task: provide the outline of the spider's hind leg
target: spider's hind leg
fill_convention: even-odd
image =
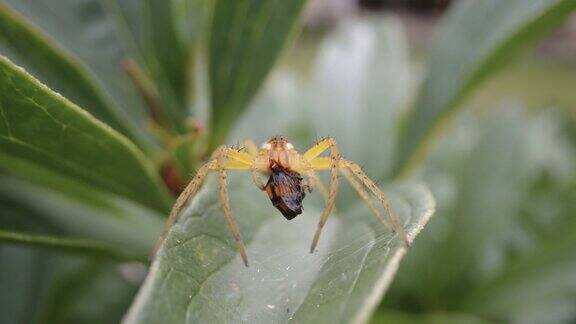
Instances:
[[[378,208],[374,204],[368,193],[364,189],[361,184],[357,181],[355,179],[351,172],[346,167],[340,169],[340,171],[353,188],[367,205],[374,215],[378,217],[381,222],[387,227],[392,230],[394,230],[388,220],[383,216]]]
[[[383,223],[391,228],[408,247],[410,246],[410,242],[406,233],[400,222],[400,219],[391,206],[389,202],[383,193],[378,187],[364,172],[355,162],[342,159],[341,162],[341,169],[343,173],[362,198],[369,206],[375,214]],[[386,221],[375,207],[366,193],[351,176],[349,180],[350,173],[346,176],[346,169],[350,170],[354,176],[362,182],[376,197],[382,204],[390,218],[390,222]],[[351,178],[354,181],[350,181]]]

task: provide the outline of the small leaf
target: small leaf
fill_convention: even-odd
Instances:
[[[367,322],[393,278],[399,262],[407,251],[404,245],[394,236],[362,205],[340,217],[333,215],[326,225],[317,251],[313,255],[307,252],[320,213],[318,209],[306,207],[304,214],[288,223],[273,207],[266,195],[258,192],[248,177],[229,177],[232,208],[247,247],[250,268],[244,267],[236,249],[217,199],[217,191],[214,178],[210,177],[206,186],[191,203],[189,212],[171,229],[152,266],[149,275],[125,319],[126,323],[176,322],[181,323],[214,322],[285,322],[291,320],[302,323]],[[393,190],[388,191],[394,207],[405,222],[409,236],[413,239],[427,222],[434,209],[434,201],[426,187],[415,184],[395,185]]]
[[[147,52],[153,54],[155,59],[149,61],[154,75],[162,75],[166,83],[170,88],[175,98],[180,109],[181,117],[185,116],[185,106],[186,96],[185,98],[188,59],[187,54],[187,44],[184,44],[177,33],[173,17],[173,0],[162,1],[150,0],[146,0],[146,11],[149,30],[150,40],[149,48]]]
[[[576,0],[538,0],[534,1],[514,0],[505,1],[495,0],[485,1],[463,1],[455,6],[438,32],[438,37],[434,43],[429,64],[429,69],[413,111],[401,136],[396,157],[395,169],[397,174],[405,174],[417,163],[421,161],[431,137],[448,118],[454,114],[460,102],[486,78],[511,59],[525,45],[534,41],[551,28],[561,23],[576,7]]]
[[[40,83],[4,57],[0,57],[0,92],[8,95],[0,96],[0,150],[3,154],[2,159],[18,158],[42,166],[60,174],[79,179],[98,188],[126,197],[162,212],[168,209],[170,202],[169,196],[148,160],[135,146],[124,137],[92,117],[70,102]],[[18,173],[19,163],[11,163],[11,170]]]
[[[123,1],[111,0],[106,0],[109,9],[116,18],[120,34],[129,46],[132,56],[146,74],[154,83],[155,90],[161,100],[161,108],[166,118],[176,130],[182,132],[187,131],[184,124],[185,118],[189,115],[190,101],[195,100],[193,92],[193,63],[195,63],[193,55],[197,52],[200,36],[204,30],[210,7],[209,0],[168,0],[164,1],[146,0],[127,0]]]
[[[211,140],[211,147],[215,147],[225,140],[233,123],[247,107],[249,103],[260,87],[279,55],[282,49],[297,25],[298,19],[306,0],[242,0],[232,1],[216,0],[213,15],[210,34],[209,55],[209,67],[211,102],[212,107],[210,124]]]
[[[128,79],[123,74],[119,60],[117,44],[113,35],[109,35],[111,27],[99,5],[93,3],[73,4],[65,4],[61,1],[52,3],[59,9],[51,8],[60,14],[56,17],[50,17],[51,10],[42,7],[38,16],[39,5],[32,1],[21,1],[16,2],[8,1],[11,5],[0,4],[0,52],[8,56],[18,64],[24,67],[51,88],[60,93],[118,131],[139,142],[143,141],[143,132],[128,117],[122,108],[132,109],[132,114],[137,115],[139,103],[134,91],[128,87]],[[90,33],[90,29],[98,27],[100,31],[106,31],[105,35]],[[28,21],[11,7],[18,9],[33,19]],[[90,19],[78,17],[90,10]],[[61,28],[49,28],[59,24],[65,25]],[[70,37],[66,32],[75,32],[74,37]],[[98,46],[97,51],[98,55],[94,55],[95,46]],[[79,34],[86,38],[77,39]],[[75,28],[70,28],[70,24],[75,24]],[[35,27],[32,22],[40,24]],[[79,56],[83,61],[78,60]]]

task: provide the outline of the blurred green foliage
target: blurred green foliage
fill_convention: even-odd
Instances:
[[[126,322],[154,322],[169,311],[172,321],[227,320],[322,322],[368,321],[375,310],[373,322],[483,323],[487,322],[566,323],[576,320],[576,219],[576,140],[572,66],[527,59],[515,64],[513,59],[571,13],[576,6],[573,0],[461,1],[452,6],[439,27],[424,69],[412,60],[402,23],[394,16],[363,16],[345,20],[321,34],[306,34],[294,43],[305,1],[219,0],[50,0],[3,0],[0,4],[0,285],[0,323],[115,323],[128,313]],[[337,202],[339,215],[329,221],[320,252],[310,257],[305,250],[323,201],[316,196],[307,199],[306,215],[287,225],[244,176],[230,176],[232,203],[254,264],[251,269],[242,269],[221,213],[212,179],[172,231],[138,297],[134,297],[144,277],[143,262],[159,234],[172,197],[218,144],[251,138],[260,143],[276,133],[285,134],[303,151],[319,136],[335,136],[345,156],[361,164],[370,176],[383,182],[403,177],[384,186],[406,227],[416,235],[434,209],[434,195],[438,212],[410,250],[388,290],[404,251],[348,187],[343,186]],[[385,302],[376,310],[385,292]]]

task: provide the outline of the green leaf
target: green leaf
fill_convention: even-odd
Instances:
[[[463,323],[470,324],[489,324],[494,322],[484,320],[471,314],[451,312],[435,311],[430,313],[402,312],[391,310],[380,310],[375,313],[371,321],[372,324],[386,323],[405,324],[415,323],[430,324],[459,324]]]
[[[311,81],[307,76],[303,76],[284,64],[271,76],[246,113],[235,125],[230,144],[235,144],[245,138],[253,138],[259,145],[275,134],[284,134],[302,152],[322,136],[334,137],[343,155],[361,165],[372,178],[380,179],[389,174],[392,166],[400,116],[405,111],[408,98],[412,91],[408,45],[401,21],[392,16],[378,17],[367,19],[351,19],[341,24],[320,43],[314,62]],[[299,56],[301,51],[311,51],[300,45],[296,51],[290,51],[287,62],[291,61],[291,55]],[[356,197],[356,193],[343,189],[344,196]],[[378,146],[370,140],[378,136]],[[386,89],[383,96],[382,87]]]
[[[572,302],[575,290],[568,273],[576,273],[573,254],[568,251],[568,228],[574,228],[571,222],[576,200],[564,184],[576,180],[576,172],[573,166],[576,159],[574,148],[566,140],[566,131],[560,127],[566,118],[553,109],[535,115],[533,111],[524,112],[521,105],[503,103],[480,116],[473,117],[468,112],[459,116],[452,131],[444,135],[422,169],[422,176],[431,188],[439,206],[435,220],[417,241],[402,266],[387,301],[387,306],[402,309],[422,308],[431,309],[449,309],[498,319],[502,322],[523,322],[529,318],[540,318],[534,322],[543,322],[543,317],[535,317],[536,313],[556,314],[560,317],[559,307],[566,309],[566,300]],[[520,255],[537,262],[519,268],[515,275],[508,269]],[[533,222],[538,229],[549,233],[545,240],[526,228],[527,222]],[[557,272],[548,272],[547,262],[552,259],[567,261],[557,263]],[[553,187],[540,188],[543,179],[552,179]],[[535,187],[546,193],[545,197],[529,194]],[[511,291],[506,290],[507,280],[498,279],[509,272]],[[528,220],[526,209],[540,217]],[[564,270],[566,275],[553,277]],[[554,261],[550,261],[551,270],[555,268]],[[542,246],[548,246],[546,252],[541,251]],[[530,293],[543,298],[531,298]],[[521,279],[520,272],[527,276]],[[523,279],[534,276],[534,280]],[[559,244],[552,243],[558,238]],[[565,292],[571,289],[571,295]]]
[[[125,42],[131,50],[131,54],[153,82],[161,101],[162,111],[175,129],[182,132],[186,130],[184,122],[189,113],[190,102],[196,99],[193,93],[194,87],[193,83],[194,79],[193,73],[194,55],[198,50],[200,36],[204,30],[210,7],[209,0],[174,0],[160,1],[148,0],[144,1],[136,0],[119,1],[115,0],[106,0],[109,10],[116,18],[119,31]]]
[[[0,245],[0,268],[2,269],[0,299],[2,310],[0,320],[3,324],[36,323],[118,323],[136,290],[136,283],[126,281],[134,276],[134,264],[119,264],[96,258],[83,258],[20,247]]]
[[[20,212],[10,215],[5,212],[0,215],[0,226],[5,229],[30,232],[55,236],[64,236],[84,239],[101,242],[104,246],[112,246],[120,254],[134,256],[140,259],[146,258],[162,228],[161,216],[154,212],[130,201],[95,189],[81,183],[38,169],[29,168],[24,170],[31,173],[30,178],[43,178],[50,185],[40,186],[24,181],[12,176],[1,176],[0,181],[0,205],[3,210],[10,209],[16,209]]]
[[[151,68],[155,75],[161,74],[173,93],[178,105],[181,110],[181,117],[185,117],[186,86],[188,65],[187,44],[183,43],[178,34],[174,25],[175,20],[173,17],[173,0],[164,1],[146,0],[146,11],[151,41],[149,50],[146,52],[154,55],[155,60],[150,60]]]
[[[485,79],[505,64],[526,45],[536,40],[544,33],[562,22],[576,7],[576,0],[539,0],[527,2],[523,0],[501,1],[497,0],[463,1],[455,6],[438,32],[438,36],[433,46],[428,71],[412,114],[405,125],[397,151],[395,169],[397,174],[407,174],[416,163],[420,163],[431,138],[458,108],[465,97],[469,94]]]
[[[95,119],[67,100],[43,85],[5,58],[0,57],[0,92],[11,95],[0,97],[0,160],[7,161],[13,157],[37,164],[60,174],[75,178],[99,188],[128,198],[162,212],[169,208],[170,198],[150,163],[140,151],[127,139]],[[18,172],[20,165],[9,160],[10,170]]]
[[[317,252],[308,254],[309,245],[320,213],[317,208],[305,207],[305,213],[289,223],[273,208],[266,195],[258,192],[248,177],[229,177],[232,208],[247,248],[250,267],[244,268],[218,202],[215,179],[210,176],[205,187],[191,203],[187,214],[173,226],[153,263],[148,276],[125,320],[126,323],[185,322],[284,322],[290,320],[301,323],[366,322],[378,304],[395,274],[398,264],[406,252],[404,245],[383,226],[363,204],[340,216],[333,215],[326,225]],[[426,188],[417,184],[403,184],[386,191],[392,200],[393,206],[403,220],[410,237],[414,238],[427,222],[434,210],[434,200]]]
[[[125,254],[110,245],[97,241],[89,239],[62,237],[10,231],[0,230],[0,242],[44,248],[56,250],[61,252],[92,255],[103,256],[123,260],[127,259],[135,260],[142,256],[137,256]]]
[[[306,1],[302,0],[285,1],[281,0],[244,0],[232,1],[216,0],[213,13],[210,33],[209,52],[208,56],[209,66],[211,104],[210,133],[211,131],[210,146],[214,148],[225,140],[234,122],[247,107],[249,103],[260,87],[297,25],[298,19]]]
[[[573,319],[576,314],[573,305],[573,298],[576,293],[576,257],[574,253],[574,247],[576,243],[576,222],[572,220],[565,224],[542,244],[536,247],[511,264],[499,277],[474,292],[464,307],[475,312],[498,318],[506,318],[507,321],[536,323],[555,319],[554,322],[568,322]]]
[[[527,120],[527,116],[516,105],[507,105],[498,108],[483,121],[465,114],[459,118],[453,130],[442,137],[440,144],[430,156],[423,169],[423,177],[430,186],[438,202],[437,222],[430,224],[430,228],[414,246],[414,252],[407,259],[395,283],[400,291],[411,294],[411,300],[417,299],[416,304],[422,304],[441,309],[453,309],[464,300],[463,295],[484,280],[486,276],[495,271],[494,262],[486,258],[503,253],[508,241],[517,231],[518,212],[523,204],[528,178],[533,173],[534,161],[529,158],[530,149],[528,135],[535,131]],[[433,266],[429,265],[431,259],[435,261]]]
[[[404,111],[410,92],[410,61],[407,42],[401,21],[392,16],[350,20],[344,23],[325,39],[319,51],[314,68],[313,80],[308,89],[311,99],[314,131],[321,136],[329,135],[335,137],[342,152],[359,164],[373,177],[380,178],[389,173],[392,166],[400,116]],[[368,142],[376,136],[379,145],[363,144],[362,140]]]
[[[42,323],[84,323],[88,324],[111,323],[120,323],[123,316],[137,290],[139,282],[145,274],[145,266],[134,262],[126,263],[119,263],[96,258],[82,258],[51,254],[50,261],[54,264],[53,277],[43,310]]]
[[[103,12],[101,7],[93,1],[81,5],[61,2],[56,3],[48,10],[31,1],[7,1],[16,9],[26,15],[29,21],[5,4],[0,4],[0,51],[25,68],[53,89],[85,109],[110,126],[140,143],[143,139],[143,133],[122,109],[127,108],[133,117],[142,112],[138,110],[140,104],[122,69],[119,60],[123,58],[118,55],[121,49],[114,36],[112,27]],[[54,5],[58,8],[59,15],[52,18],[50,13],[55,10]],[[93,28],[105,31],[105,35],[92,33]],[[90,19],[81,16],[83,12],[89,15]],[[72,37],[66,32],[75,32]],[[94,55],[96,45],[98,56]],[[78,39],[79,34],[86,38]],[[75,27],[69,28],[72,23]],[[34,26],[31,22],[39,24]]]
[[[0,294],[0,303],[2,307],[0,314],[0,323],[84,323],[119,322],[137,289],[137,284],[143,279],[145,266],[136,262],[120,263],[97,253],[87,257],[79,253],[63,253],[58,249],[41,249],[2,243],[0,247],[0,266],[2,273],[0,284],[3,288]],[[43,232],[54,224],[49,214],[60,216],[65,215],[73,221],[75,215],[79,223],[87,223],[86,226],[98,227],[97,223],[88,221],[83,217],[89,208],[78,208],[72,203],[45,190],[36,196],[28,194],[28,188],[35,190],[34,186],[25,187],[12,179],[1,178],[0,184],[16,191],[17,199],[11,199],[4,194],[7,190],[0,190],[0,227],[11,226],[14,220],[27,221],[23,228],[28,231]],[[136,223],[130,226],[131,232],[126,233],[123,245],[119,244],[115,249],[116,253],[121,253],[126,246],[132,246],[131,233],[136,232],[151,239],[146,233],[141,231],[142,224]],[[114,236],[115,228],[126,228],[120,221],[106,231]],[[112,217],[121,218],[131,214],[128,209]],[[35,197],[45,198],[51,203],[45,204]],[[141,258],[148,256],[146,251],[137,256]],[[83,252],[80,250],[68,250],[66,252]],[[157,229],[161,230],[161,224],[157,224]],[[109,247],[113,241],[104,245]],[[146,223],[143,217],[140,222]],[[53,235],[59,232],[52,230]]]

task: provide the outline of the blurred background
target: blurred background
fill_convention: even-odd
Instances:
[[[437,212],[403,261],[392,285],[372,319],[372,323],[482,323],[503,322],[526,323],[576,323],[576,16],[563,7],[546,19],[550,27],[507,58],[508,47],[486,57],[500,56],[498,69],[487,69],[468,80],[458,78],[471,66],[474,71],[486,47],[478,46],[478,57],[466,54],[476,44],[498,40],[500,29],[490,27],[510,18],[505,15],[465,24],[466,11],[475,5],[456,0],[310,0],[303,15],[302,30],[278,60],[271,74],[246,110],[235,113],[219,140],[233,144],[247,136],[263,143],[271,134],[285,133],[300,147],[307,147],[315,137],[334,136],[347,156],[360,161],[367,173],[385,183],[393,179],[417,179],[426,183],[436,198]],[[129,306],[147,270],[141,263],[67,254],[20,245],[2,244],[0,250],[0,323],[107,323],[119,321]],[[50,4],[16,0],[2,2],[81,59],[117,102],[124,103],[121,114],[154,136],[142,136],[144,143],[163,142],[162,118],[155,118],[153,106],[127,57],[126,50],[108,39],[113,33],[100,2],[84,0],[61,6],[62,11]],[[5,229],[58,233],[76,228],[55,216],[85,210],[3,167],[0,185],[0,226]],[[167,188],[177,194],[206,154],[203,150],[190,164],[163,155],[177,156],[189,146],[176,144],[152,157]],[[202,95],[206,81],[196,75],[194,102],[188,104],[194,115],[180,126],[194,134],[191,149],[207,127],[207,98]],[[0,43],[0,52],[29,70],[45,76],[50,74],[30,63],[6,36]],[[423,153],[411,155],[415,140],[398,138],[414,129],[415,134],[430,124],[442,125],[421,136],[428,144]],[[155,213],[146,211],[151,223],[143,226],[145,235],[129,239],[145,251],[150,242],[141,237],[155,237],[160,221]],[[445,95],[454,99],[445,112],[433,112]],[[519,38],[537,33],[531,24]],[[108,233],[119,243],[124,232]],[[130,0],[120,4],[124,12],[130,12]],[[94,22],[78,29],[73,27],[80,21]],[[131,205],[125,209],[140,214],[139,209]],[[202,0],[194,6],[176,8],[202,8]],[[540,1],[525,1],[527,8]],[[344,188],[343,199],[353,194]],[[200,57],[198,71],[205,65]],[[123,89],[131,88],[132,98]]]

